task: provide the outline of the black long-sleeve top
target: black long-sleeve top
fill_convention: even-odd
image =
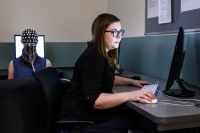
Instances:
[[[69,88],[68,89],[62,100],[59,114],[59,118],[78,117],[85,117],[90,119],[96,122],[104,122],[110,120],[114,115],[114,108],[108,109],[95,109],[93,106],[95,102],[101,93],[112,93],[112,90],[114,82],[114,69],[111,67],[109,67],[106,61],[103,57],[97,50],[95,46],[91,45],[89,45],[86,49],[81,55],[77,61],[75,65],[74,71]]]

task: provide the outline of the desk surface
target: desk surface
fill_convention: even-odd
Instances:
[[[200,127],[200,107],[192,106],[184,107],[186,106],[163,104],[158,102],[157,104],[144,104],[137,102],[127,102],[127,106],[139,113],[150,120],[155,123],[157,123],[157,129],[160,131],[176,129],[189,128],[196,127]],[[149,81],[152,83],[159,81],[159,86],[158,90],[162,92],[162,90],[164,90],[166,85],[166,81],[138,74],[126,71],[124,71],[122,75],[125,76],[131,76],[136,75],[140,76],[142,81],[143,80]],[[113,91],[114,93],[132,91],[140,89],[140,88],[135,87],[131,86],[114,86]],[[157,92],[156,91],[156,96],[158,100],[176,100],[163,95]],[[200,90],[195,90],[196,94],[192,97],[186,98],[178,98],[181,99],[199,99],[200,101]],[[176,84],[172,86],[172,90],[173,89],[179,88],[178,84]],[[197,103],[197,101],[187,101],[190,102]],[[173,104],[181,104],[179,103],[174,103],[173,101]]]

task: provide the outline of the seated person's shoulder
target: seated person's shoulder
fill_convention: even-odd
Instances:
[[[8,67],[8,79],[13,79],[14,77],[14,71],[13,64],[13,60],[11,60]]]
[[[13,60],[11,60],[8,66],[8,70],[12,68],[13,68]]]
[[[13,60],[11,60],[9,64],[9,65],[13,65]]]
[[[46,60],[46,67],[52,67],[51,61],[47,59]]]

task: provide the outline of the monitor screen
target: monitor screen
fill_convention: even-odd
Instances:
[[[177,39],[172,60],[170,69],[166,86],[166,89],[162,92],[164,93],[171,96],[181,97],[185,97],[194,96],[195,94],[195,92],[186,89],[181,82],[180,75],[184,60],[185,54],[187,52],[183,51],[184,45],[184,31],[182,27],[180,27],[179,30]],[[175,81],[177,81],[180,88],[176,89],[170,89],[174,82]]]
[[[38,38],[38,44],[36,45],[36,49],[38,56],[42,57],[43,59],[45,55],[45,36],[43,35],[39,35]],[[17,58],[22,55],[23,44],[21,42],[21,35],[14,35],[15,52],[15,58]]]

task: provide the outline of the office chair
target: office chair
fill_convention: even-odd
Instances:
[[[59,75],[55,69],[51,67],[48,67],[41,71],[32,73],[35,78],[41,85],[47,101],[48,105],[48,124],[47,124],[50,130],[48,131],[52,132],[56,132],[56,130],[64,131],[67,130],[68,132],[75,133],[81,133],[85,124],[89,124],[93,123],[92,121],[77,119],[79,118],[63,119],[57,120],[57,116],[60,103],[61,103],[61,99],[63,96],[63,92],[61,88],[63,87],[61,83],[61,81]]]
[[[47,133],[46,130],[46,122],[48,117],[46,111],[47,113],[47,104],[43,93],[40,84],[36,82],[34,78],[21,78],[17,79],[13,79],[5,80],[0,81],[0,133]]]

